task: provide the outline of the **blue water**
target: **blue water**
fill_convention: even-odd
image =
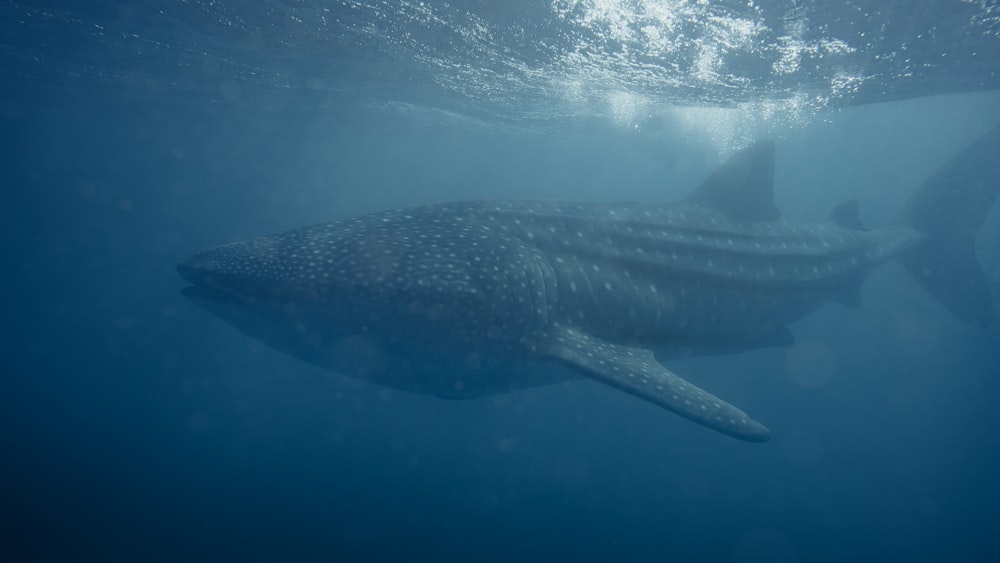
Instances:
[[[371,386],[305,365],[244,336],[181,298],[175,264],[206,246],[389,208],[459,199],[503,198],[668,201],[682,197],[732,151],[759,136],[775,138],[777,205],[793,220],[820,220],[841,200],[860,199],[865,224],[886,224],[914,189],[953,155],[1000,122],[996,2],[805,3],[595,2],[262,2],[254,6],[205,0],[173,3],[9,1],[0,6],[0,155],[3,165],[0,385],[0,561],[984,561],[998,559],[1000,424],[1000,329],[975,330],[952,317],[893,264],[869,278],[858,310],[832,304],[792,326],[798,346],[674,362],[669,366],[764,421],[775,435],[768,444],[739,443],[596,383],[576,382],[473,401],[445,401]],[[1000,296],[1000,210],[994,208],[978,240],[978,260]]]

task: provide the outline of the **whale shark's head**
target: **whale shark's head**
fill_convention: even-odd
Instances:
[[[464,255],[458,244],[444,238],[437,223],[404,217],[386,223],[382,216],[372,216],[361,222],[351,220],[315,226],[212,248],[199,253],[177,266],[179,274],[191,285],[181,291],[189,299],[249,335],[291,355],[348,374],[370,363],[364,358],[348,357],[347,348],[364,351],[410,348],[424,352],[434,348],[446,349],[457,340],[479,333],[496,340],[507,334],[497,326],[501,321],[484,296],[484,288],[500,289],[501,270],[490,268],[488,277],[472,265],[477,261]],[[434,246],[418,243],[439,236],[440,243]],[[513,315],[508,306],[506,321]]]
[[[376,381],[398,366],[382,335],[376,329],[380,321],[390,317],[392,309],[377,306],[376,296],[390,294],[386,279],[361,275],[359,268],[365,268],[364,244],[353,241],[336,224],[313,227],[219,246],[200,252],[177,266],[178,273],[191,285],[181,290],[184,296],[246,334],[294,357],[348,375]]]
[[[177,267],[179,273],[192,286],[182,291],[187,297],[217,313],[223,308],[238,308],[271,318],[320,316],[324,319],[367,326],[384,316],[400,317],[400,304],[406,304],[408,309],[456,309],[456,297],[481,297],[469,259],[456,249],[441,243],[435,253],[418,243],[436,234],[426,224],[412,219],[385,223],[376,216],[361,224],[351,220],[315,226],[215,247],[198,253]]]
[[[259,238],[248,241],[238,242],[217,247],[201,252],[177,266],[178,272],[191,286],[183,290],[183,294],[197,303],[212,307],[227,307],[252,308],[280,298],[281,291],[286,285],[277,251],[277,242],[269,238]]]
[[[393,264],[391,268],[383,266],[383,272],[372,272],[373,267],[365,241],[354,240],[335,224],[306,228],[219,246],[200,252],[177,266],[179,273],[190,285],[181,292],[197,304],[256,336],[262,321],[301,331],[303,324],[328,333],[360,331],[379,315],[378,297],[391,298],[394,285],[398,285],[399,264],[402,259],[398,254],[380,252],[384,263],[387,256]],[[250,321],[256,330],[246,330]]]
[[[359,330],[350,325],[348,313],[317,315],[321,309],[331,313],[337,309],[335,284],[329,283],[324,287],[316,283],[317,275],[322,278],[313,261],[300,260],[294,252],[287,252],[289,242],[281,237],[262,237],[216,247],[200,252],[177,266],[178,273],[191,285],[181,290],[185,297],[247,334],[283,351],[315,363],[324,363],[320,348],[328,345],[331,340]]]

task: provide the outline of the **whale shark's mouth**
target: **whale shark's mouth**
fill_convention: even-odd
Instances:
[[[181,292],[185,297],[197,302],[239,306],[243,303],[237,296],[228,291],[219,288],[212,281],[211,275],[200,269],[183,264],[178,264],[177,269],[179,274],[192,285],[182,289]]]
[[[202,285],[194,285],[186,287],[181,290],[181,294],[187,298],[194,301],[207,302],[216,304],[242,306],[242,301],[230,293],[222,290]]]

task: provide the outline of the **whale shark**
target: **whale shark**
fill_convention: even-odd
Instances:
[[[871,229],[859,222],[859,203],[851,200],[835,208],[825,222],[799,223],[782,220],[773,198],[775,144],[760,140],[729,158],[683,200],[666,204],[545,201],[467,201],[385,211],[228,244],[200,252],[177,267],[188,284],[182,294],[254,338],[301,360],[362,380],[412,392],[449,398],[472,398],[587,377],[730,436],[749,441],[767,441],[769,429],[737,407],[683,379],[665,366],[675,349],[711,354],[793,344],[789,325],[831,300],[857,306],[862,282],[878,265],[897,258],[929,293],[962,320],[980,328],[992,322],[989,284],[973,252],[976,234],[1000,188],[997,175],[983,172],[1000,165],[1000,131],[997,127],[954,157],[916,191],[893,224]]]

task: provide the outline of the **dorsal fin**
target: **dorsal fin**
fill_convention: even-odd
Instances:
[[[689,196],[688,200],[709,205],[724,214],[733,221],[746,222],[772,221],[781,217],[773,199],[774,155],[774,145],[771,140],[759,141],[737,153],[719,167]]]
[[[829,219],[836,225],[845,229],[858,230],[865,230],[859,219],[860,206],[858,201],[853,199],[844,202],[834,208],[829,215]]]

